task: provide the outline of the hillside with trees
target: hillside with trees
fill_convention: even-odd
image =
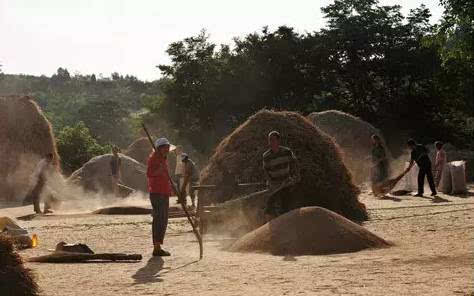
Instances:
[[[430,11],[422,6],[403,16],[400,6],[381,6],[377,0],[337,0],[322,9],[328,25],[320,30],[302,34],[285,25],[273,30],[266,28],[237,39],[230,45],[218,45],[213,43],[206,32],[170,44],[167,51],[172,61],[168,64],[157,66],[163,78],[152,82],[141,81],[133,76],[112,73],[111,77],[97,77],[93,75],[70,74],[66,68],[59,68],[53,77],[0,74],[0,94],[30,94],[34,96],[51,121],[57,135],[85,134],[83,142],[101,146],[114,145],[125,147],[138,136],[140,121],[149,122],[156,134],[165,134],[174,141],[188,143],[205,156],[210,154],[218,141],[250,115],[263,108],[298,111],[304,115],[317,111],[336,109],[358,116],[379,128],[386,134],[389,142],[398,143],[397,135],[416,137],[423,144],[439,139],[463,148],[474,149],[474,61],[474,3],[467,0],[440,0],[446,11],[438,24],[429,24]],[[104,151],[94,146],[91,151]],[[84,133],[89,132],[95,143]]]

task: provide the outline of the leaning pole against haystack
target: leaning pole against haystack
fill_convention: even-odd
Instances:
[[[391,155],[385,143],[382,133],[372,125],[355,116],[336,110],[328,110],[330,111],[315,112],[308,115],[309,120],[317,126],[321,130],[333,138],[342,150],[344,163],[352,174],[354,182],[358,184],[368,181],[370,175],[371,165],[371,160],[367,157],[371,156],[372,144],[371,136],[375,134],[381,139],[382,146],[384,147],[389,161],[391,160]]]
[[[51,126],[41,110],[32,97],[26,96],[0,96],[0,156],[0,198],[8,200],[14,200],[18,201],[24,198],[29,188],[30,176],[39,161],[47,154],[52,153],[54,156],[54,164],[59,171],[59,158]]]
[[[199,201],[203,207],[200,211],[201,220],[203,227],[217,225],[225,225],[225,229],[244,227],[248,230],[254,229],[264,223],[262,210],[268,197],[266,193],[261,194],[258,192],[242,197],[235,194],[235,180],[243,180],[257,182],[264,182],[264,174],[262,166],[262,154],[268,149],[267,138],[268,131],[277,130],[282,134],[282,145],[292,149],[298,161],[301,177],[301,181],[292,187],[290,199],[292,209],[310,206],[320,206],[335,212],[351,220],[361,221],[368,218],[365,205],[358,201],[359,189],[352,182],[351,175],[342,161],[339,149],[332,138],[321,131],[306,118],[297,113],[291,112],[275,112],[268,110],[261,110],[237,128],[218,145],[207,166],[201,171],[200,184],[218,184],[214,190],[202,190]]]

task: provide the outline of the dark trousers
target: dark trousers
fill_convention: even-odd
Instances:
[[[169,198],[169,196],[157,193],[150,193],[150,199],[152,207],[152,215],[153,219],[152,224],[152,237],[154,245],[159,244],[163,244],[164,239],[168,223]]]
[[[265,214],[270,215],[276,217],[290,211],[290,200],[291,198],[289,197],[291,188],[287,187],[280,190],[268,198],[267,203],[265,209]]]
[[[41,213],[42,212],[40,206],[41,199],[41,195],[45,185],[45,181],[43,177],[41,175],[33,188],[27,195],[24,201],[23,202],[24,205],[30,203],[28,202],[32,202],[34,207],[34,211],[37,213]],[[50,197],[46,196],[44,199],[44,204],[45,202],[44,209],[45,211],[50,209],[49,201]]]
[[[424,182],[425,176],[427,177],[430,188],[432,192],[432,193],[436,194],[436,188],[432,172],[431,164],[429,165],[421,166],[419,167],[418,180],[418,194],[423,194],[424,190]]]

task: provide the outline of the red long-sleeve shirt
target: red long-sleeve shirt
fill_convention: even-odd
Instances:
[[[173,191],[170,182],[168,175],[168,167],[167,160],[159,154],[154,152],[148,157],[147,168],[148,190],[151,193],[157,193],[169,196],[171,195]]]

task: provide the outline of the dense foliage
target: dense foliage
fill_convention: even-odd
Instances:
[[[155,134],[164,134],[181,143],[188,143],[204,154],[208,154],[219,140],[253,113],[262,108],[299,111],[305,115],[311,112],[336,109],[356,115],[382,129],[390,142],[398,136],[402,142],[410,135],[425,143],[440,139],[462,147],[474,148],[474,2],[469,0],[439,0],[445,8],[443,19],[435,25],[429,23],[430,11],[423,6],[413,10],[406,16],[402,15],[400,6],[382,6],[375,0],[337,0],[322,9],[328,25],[319,31],[300,34],[290,27],[283,26],[272,31],[267,28],[234,40],[234,44],[218,46],[211,42],[206,32],[170,44],[167,51],[171,59],[169,65],[158,65],[164,78],[153,82],[143,82],[132,76],[123,76],[115,72],[108,78],[77,74],[72,75],[61,67],[53,77],[0,74],[0,94],[33,94],[52,122],[56,133],[60,131],[69,134],[87,127],[99,146],[114,144],[125,148],[137,135],[137,124],[142,120],[149,122]],[[74,168],[91,155],[73,163]],[[81,120],[85,125],[76,125]]]
[[[61,164],[65,173],[71,173],[79,168],[93,157],[107,153],[111,153],[111,148],[109,145],[103,146],[97,143],[97,142],[91,135],[88,129],[82,121],[72,127],[66,126],[56,135],[57,146],[58,152],[61,158]]]
[[[474,99],[472,87],[472,35],[474,30],[472,22],[472,1],[442,0],[447,9],[441,25],[429,25],[430,11],[423,6],[413,10],[406,17],[402,15],[400,6],[380,6],[376,0],[353,1],[349,0],[337,0],[322,9],[328,22],[327,27],[318,32],[299,34],[289,27],[281,27],[272,32],[265,28],[261,31],[236,40],[233,47],[225,46],[218,47],[210,42],[206,32],[171,44],[168,49],[172,64],[159,66],[163,74],[171,80],[164,89],[165,96],[159,98],[159,107],[153,111],[166,118],[199,148],[206,152],[220,138],[249,115],[262,107],[300,111],[305,114],[328,109],[338,109],[359,116],[384,130],[389,135],[398,133],[416,137],[424,143],[439,138],[463,146],[473,146]],[[209,142],[201,141],[204,133]]]

